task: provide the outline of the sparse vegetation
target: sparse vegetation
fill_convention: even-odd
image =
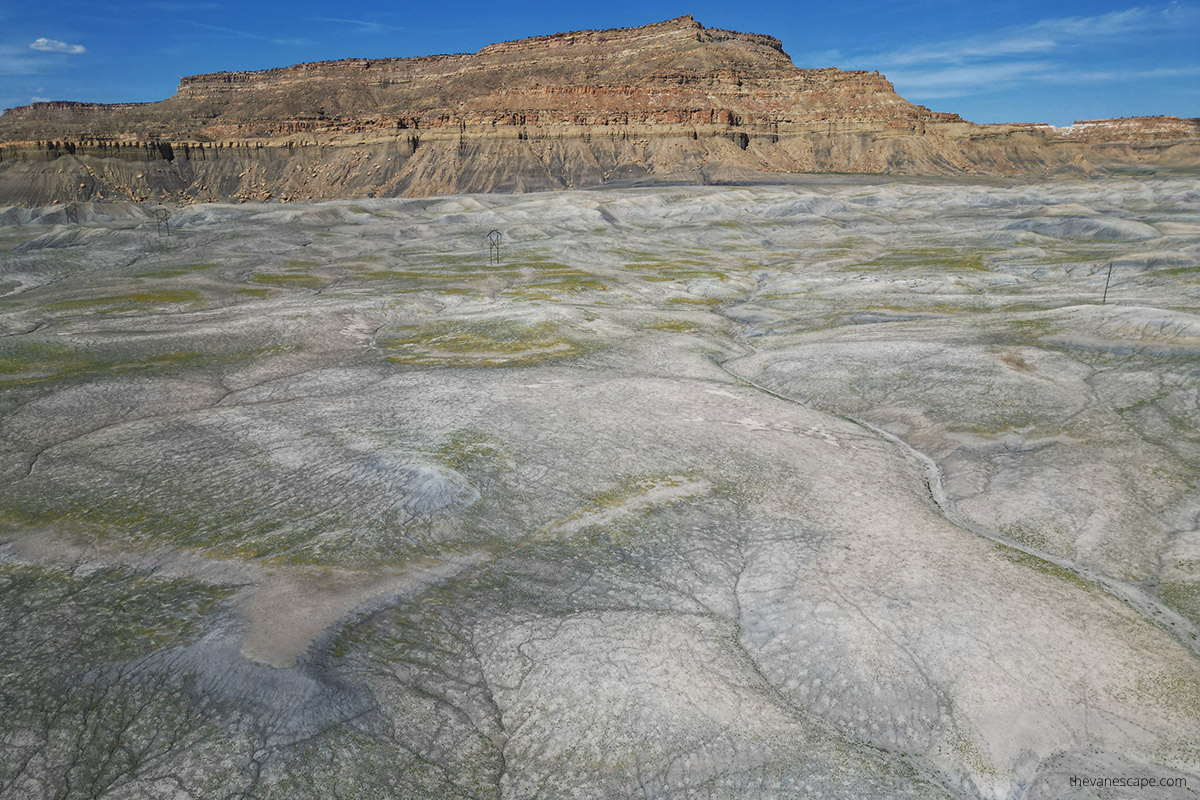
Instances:
[[[327,282],[317,275],[302,274],[257,273],[249,278],[253,282],[270,286],[315,289],[322,287]]]
[[[621,797],[940,798],[1047,790],[1074,764],[1194,768],[1200,667],[1200,569],[1188,520],[1200,467],[1197,397],[1200,295],[1186,270],[1126,269],[1107,306],[1098,306],[1105,259],[1199,258],[1186,234],[1100,244],[1052,237],[1062,211],[1186,230],[1198,202],[1192,183],[1159,175],[1152,187],[1109,179],[1038,184],[827,180],[791,186],[646,188],[508,196],[193,207],[168,241],[102,221],[82,240],[4,252],[0,327],[0,800],[432,798]],[[504,229],[503,263],[488,264],[484,232]],[[347,174],[368,175],[372,157],[341,147]],[[520,145],[549,158],[571,143],[528,138]],[[614,129],[613,158],[642,144]],[[1013,721],[1039,734],[1012,748]]]
[[[120,313],[138,310],[142,310],[147,306],[158,306],[178,304],[198,305],[203,299],[203,294],[194,290],[161,290],[137,292],[117,296],[87,297],[53,302],[47,305],[47,309],[58,311],[92,310],[101,313]]]
[[[379,346],[386,354],[387,360],[403,364],[451,367],[485,367],[520,366],[572,357],[582,354],[586,349],[582,343],[565,335],[558,327],[550,323],[523,325],[497,319],[493,321],[464,322],[455,324],[437,323],[426,326],[410,326],[397,328],[379,337]]]

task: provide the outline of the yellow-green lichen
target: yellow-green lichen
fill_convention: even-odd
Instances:
[[[396,363],[431,366],[467,366],[488,367],[524,365],[576,356],[586,351],[584,346],[574,338],[564,335],[558,327],[550,323],[522,324],[504,320],[435,323],[425,326],[407,326],[395,329],[379,337],[378,343],[388,360]]]
[[[1176,580],[1163,582],[1158,589],[1165,603],[1200,624],[1200,582]]]
[[[700,326],[695,323],[689,321],[676,319],[670,319],[650,323],[648,327],[655,330],[683,333],[699,330]]]
[[[194,290],[160,290],[129,293],[122,295],[78,298],[53,302],[44,307],[50,310],[95,310],[101,313],[116,313],[140,309],[146,306],[156,306],[178,304],[197,304],[202,301],[204,295]]]
[[[250,277],[251,282],[272,286],[301,288],[314,289],[319,288],[326,282],[321,278],[315,275],[301,274],[257,273]]]
[[[1078,587],[1090,591],[1094,589],[1093,585],[1068,568],[1002,544],[995,544],[994,549],[1005,558],[1013,562],[1033,569],[1043,574],[1054,577]]]
[[[958,758],[973,774],[988,777],[993,777],[997,776],[997,770],[977,744],[966,736],[959,732],[955,732],[947,741],[947,745]]]
[[[211,269],[217,266],[215,263],[196,263],[166,268],[152,272],[140,273],[135,277],[146,278],[158,278],[175,277],[195,272]]]

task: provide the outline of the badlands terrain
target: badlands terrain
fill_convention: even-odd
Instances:
[[[846,798],[1191,798],[1200,784],[1200,370],[1200,184],[1188,176],[1023,182],[812,177],[785,186],[648,188],[519,195],[173,207],[169,236],[156,229],[152,206],[126,202],[0,209],[0,799],[91,798]],[[1072,786],[1072,778],[1156,778],[1161,785],[1133,790]],[[486,233],[503,232],[499,263],[490,263]]]

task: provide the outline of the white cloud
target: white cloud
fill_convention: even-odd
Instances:
[[[264,36],[246,31],[190,21],[183,23],[192,27],[245,39],[268,42],[273,44],[287,46],[301,46],[313,44],[310,40],[299,38],[276,38]]]
[[[390,32],[425,33],[461,33],[466,32],[470,29],[458,28],[426,28],[399,26],[375,20],[366,20],[353,18],[333,17],[307,17],[307,21],[324,22],[352,26],[356,34],[376,34]]]
[[[1196,75],[1193,64],[1161,64],[1158,69],[1124,70],[1104,66],[1090,70],[1077,65],[1079,53],[1099,53],[1116,41],[1139,38],[1143,48],[1163,39],[1186,36],[1200,25],[1200,7],[1178,3],[1162,6],[1140,6],[1088,16],[1054,17],[979,34],[925,42],[886,51],[857,53],[841,65],[883,70],[902,95],[920,101],[976,95],[1037,83],[1115,83],[1157,79],[1181,79]]]
[[[35,95],[30,98],[30,103],[45,102],[50,102],[52,98],[40,96]]]
[[[1137,70],[1113,70],[1060,72],[1053,75],[1038,76],[1042,79],[1049,79],[1076,82],[1092,82],[1111,83],[1133,81],[1195,77],[1200,76],[1200,66],[1190,66]]]
[[[942,63],[960,63],[968,61],[1045,52],[1054,48],[1057,44],[1053,39],[1043,36],[1024,36],[1017,35],[1001,37],[969,37],[965,39],[936,43],[878,54],[872,58],[882,67]]]
[[[897,72],[888,76],[903,94],[910,93],[922,99],[934,99],[969,96],[984,90],[991,91],[1008,88],[1022,81],[1041,78],[1055,73],[1055,64],[1043,61],[1023,61],[1012,63],[983,64]]]
[[[80,54],[86,52],[86,48],[82,45],[68,43],[43,37],[40,37],[29,45],[30,49],[46,52],[73,54]]]
[[[389,31],[405,31],[409,29],[374,21],[346,18],[310,17],[310,21],[336,23],[354,26],[357,33],[379,33]]]
[[[801,66],[824,67],[839,64],[844,62],[846,57],[842,50],[836,48],[814,51],[802,54],[793,60]]]
[[[919,64],[952,64],[1032,54],[1044,54],[1069,45],[1147,33],[1171,31],[1200,21],[1200,9],[1177,4],[1157,9],[1138,7],[1086,17],[1049,18],[1028,24],[1001,29],[992,33],[927,43],[913,47],[878,53],[867,57],[881,68]]]
[[[1056,62],[1042,61],[1014,61],[1014,62],[937,66],[925,69],[902,69],[888,75],[902,95],[921,101],[965,97],[1003,90],[1032,81],[1057,84],[1118,83],[1200,77],[1200,66],[1169,67],[1150,69],[1078,70],[1066,69]]]
[[[222,8],[221,4],[210,2],[185,2],[178,0],[156,0],[153,2],[144,3],[146,7],[161,11],[170,12],[186,12],[195,13],[200,11],[215,10]]]
[[[36,74],[44,70],[46,59],[31,53],[27,49],[14,46],[0,45],[0,76],[15,76]]]
[[[1158,10],[1138,7],[1087,17],[1070,17],[1046,19],[1026,26],[1028,30],[1043,32],[1055,38],[1091,39],[1126,35],[1134,32],[1164,28],[1180,17],[1193,14],[1194,10],[1184,6],[1174,5]]]

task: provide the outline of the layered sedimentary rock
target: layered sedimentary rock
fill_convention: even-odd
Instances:
[[[706,28],[690,16],[636,28],[559,34],[491,45],[473,54],[311,63],[259,72],[214,73],[183,78],[176,95],[161,102],[111,105],[53,102],[10,109],[0,118],[0,202],[45,203],[57,200],[166,197],[178,200],[297,199],[553,189],[639,181],[723,182],[806,172],[1005,175],[1146,165],[1173,168],[1200,164],[1200,121],[1166,117],[1087,122],[1063,130],[1035,124],[978,125],[907,102],[876,72],[797,68],[773,37]]]

